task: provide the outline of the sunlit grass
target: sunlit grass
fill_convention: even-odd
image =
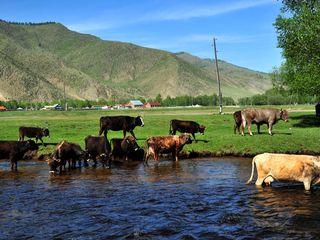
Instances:
[[[53,151],[54,144],[62,140],[66,140],[77,143],[84,147],[84,138],[88,135],[97,135],[99,131],[99,117],[109,115],[126,115],[135,116],[140,115],[144,117],[145,127],[136,127],[134,131],[140,146],[145,146],[145,139],[152,136],[169,134],[169,123],[171,119],[179,119],[192,120],[207,126],[205,135],[196,134],[196,137],[199,141],[185,147],[184,152],[211,152],[217,155],[222,155],[251,156],[263,152],[300,153],[305,153],[320,154],[320,121],[316,120],[314,112],[310,111],[305,112],[296,108],[294,112],[289,112],[289,122],[287,123],[280,121],[274,126],[273,136],[268,136],[266,124],[261,127],[262,134],[257,134],[256,126],[253,126],[253,136],[246,135],[242,136],[233,133],[233,126],[234,122],[232,113],[239,108],[225,108],[224,111],[229,114],[219,115],[217,108],[187,108],[146,110],[96,111],[72,111],[68,112],[58,111],[34,111],[12,112],[0,112],[0,140],[18,140],[18,128],[21,126],[30,126],[49,127],[51,138],[44,138],[44,143],[52,143],[49,145],[41,148],[40,153]],[[122,131],[117,132],[109,131],[108,135],[108,139],[122,137]],[[305,108],[310,110],[313,108]]]

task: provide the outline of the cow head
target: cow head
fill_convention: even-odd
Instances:
[[[144,125],[144,124],[143,120],[141,116],[137,116],[135,119],[135,126],[139,126],[143,127]]]
[[[42,128],[43,137],[44,136],[49,136],[50,138],[49,130],[46,128]]]
[[[121,146],[122,150],[127,153],[132,152],[134,152],[138,150],[139,148],[138,143],[137,145],[136,139],[132,136],[128,136],[122,141]]]
[[[200,125],[199,127],[199,131],[203,136],[204,134],[204,132],[206,128],[206,126],[202,125]]]
[[[135,161],[136,160],[143,160],[144,156],[144,151],[142,148],[141,149],[137,143],[135,138],[131,136],[128,136],[123,140],[121,144],[121,148],[130,159]]]
[[[286,110],[282,110],[281,108],[280,112],[280,116],[283,121],[288,122],[288,111]]]
[[[184,133],[180,135],[179,138],[181,139],[181,143],[184,144],[190,144],[192,143],[191,136],[191,135],[187,133]]]
[[[58,159],[53,156],[53,157],[48,158],[46,161],[49,166],[51,174],[52,173],[53,173],[57,171],[57,166],[58,168],[61,164],[61,159]]]
[[[38,145],[32,140],[27,140],[29,141],[26,141],[25,147],[27,150],[34,151],[39,149]]]

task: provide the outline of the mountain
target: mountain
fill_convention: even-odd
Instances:
[[[188,95],[194,96],[208,94],[217,93],[215,68],[211,60],[198,58],[187,53],[172,53],[160,50],[147,48],[128,43],[102,40],[94,36],[71,31],[61,24],[52,22],[37,24],[22,24],[0,21],[0,99],[5,100],[15,99],[17,100],[44,101],[63,98],[64,86],[67,98],[78,99],[98,99],[103,98],[107,99],[132,98],[143,97],[147,98],[154,97],[160,93],[162,97]],[[223,61],[218,61],[221,78],[221,85],[223,96],[229,96],[235,99],[263,92],[271,87],[271,81],[267,74],[235,66]]]

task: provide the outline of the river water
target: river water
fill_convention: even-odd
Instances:
[[[277,183],[272,187],[258,188],[254,185],[245,184],[251,173],[251,159],[226,158],[224,159],[196,160],[182,160],[177,164],[170,161],[162,161],[157,167],[151,160],[148,168],[139,163],[128,166],[113,166],[111,170],[100,167],[79,169],[60,175],[50,175],[48,167],[45,162],[19,162],[19,173],[9,171],[9,162],[0,162],[0,239],[254,239],[319,239],[320,191],[316,186],[311,192],[304,191],[303,184]]]

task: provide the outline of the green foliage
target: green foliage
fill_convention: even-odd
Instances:
[[[296,94],[307,95],[315,95],[320,96],[320,83],[319,79],[320,75],[320,41],[319,37],[320,27],[320,2],[313,0],[304,0],[300,1],[294,0],[284,0],[283,3],[282,13],[276,20],[275,25],[278,35],[278,46],[283,49],[283,55],[286,60],[280,70],[282,79],[289,87],[290,91]]]

